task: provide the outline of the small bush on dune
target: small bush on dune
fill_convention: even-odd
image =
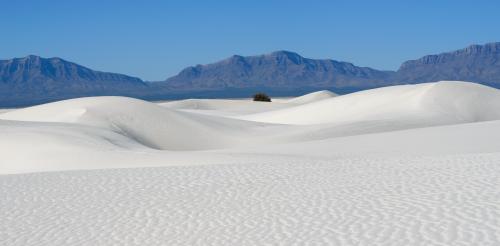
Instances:
[[[271,102],[271,98],[267,95],[264,93],[258,93],[253,96],[253,101],[270,102]]]

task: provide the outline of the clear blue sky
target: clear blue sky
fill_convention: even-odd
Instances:
[[[37,1],[18,1],[10,0],[1,2],[0,9],[1,36],[0,49],[0,59],[8,59],[33,54],[49,57],[57,56],[97,70],[123,73],[147,80],[162,80],[177,73],[186,66],[214,62],[234,54],[253,55],[266,53],[277,50],[290,50],[311,58],[329,58],[380,69],[397,69],[402,61],[417,58],[423,55],[452,50],[472,44],[500,41],[500,1],[395,0],[391,1],[309,1],[275,0],[191,1],[187,0],[171,1],[109,1],[101,0],[71,1],[65,0]]]

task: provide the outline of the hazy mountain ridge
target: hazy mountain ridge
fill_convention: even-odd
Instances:
[[[150,99],[164,99],[198,97],[230,97],[247,96],[259,90],[264,90],[272,95],[292,95],[326,89],[342,93],[390,85],[451,80],[473,81],[496,87],[500,87],[500,42],[481,45],[472,45],[466,48],[450,52],[425,56],[421,58],[404,62],[397,71],[382,71],[366,67],[360,67],[350,63],[327,59],[315,59],[305,58],[296,53],[288,51],[278,51],[264,55],[248,56],[235,55],[224,60],[209,64],[192,66],[184,69],[177,75],[160,82],[147,82],[137,78],[121,74],[96,71],[59,58],[43,58],[32,55],[26,57],[0,61],[0,107],[20,106],[83,96],[119,95]]]
[[[485,83],[491,85],[500,85],[500,42],[495,43],[490,43],[483,45],[472,45],[460,50],[433,55],[428,55],[416,60],[407,61],[403,63],[392,80],[399,82],[414,83],[430,81],[447,80],[461,80],[479,82]]]
[[[133,95],[136,90],[143,90],[148,87],[148,84],[138,78],[120,74],[96,71],[90,69],[80,65],[58,58],[44,58],[37,56],[31,55],[26,57],[0,61],[0,105],[13,106],[55,100],[84,96],[99,95]]]
[[[16,58],[9,60],[0,61],[0,80],[7,83],[26,82],[41,80],[46,80],[61,81],[65,80],[78,81],[114,81],[138,83],[144,83],[141,79],[120,74],[95,71],[80,65],[56,57],[52,58],[43,58],[34,55],[30,55],[23,58]]]
[[[372,85],[380,85],[382,81],[386,80],[394,72],[386,71],[380,71],[366,67],[359,67],[347,62],[341,62],[333,60],[318,60],[305,58],[293,52],[287,51],[278,51],[269,54],[245,57],[236,55],[222,61],[205,65],[200,65],[186,68],[177,75],[168,79],[164,82],[166,86],[177,88],[185,88],[189,85],[189,89],[202,89],[207,87],[224,89],[229,88],[268,87],[274,88],[279,87],[286,87],[290,88],[297,87],[366,87],[369,82]]]
[[[489,55],[494,54],[498,55],[500,52],[500,42],[495,43],[490,43],[483,45],[472,45],[467,47],[463,49],[457,50],[451,52],[447,52],[436,55],[428,55],[416,60],[410,60],[405,62],[401,65],[400,69],[406,69],[413,66],[427,64],[432,64],[445,63],[451,61],[455,58],[460,56],[465,57],[483,55]]]

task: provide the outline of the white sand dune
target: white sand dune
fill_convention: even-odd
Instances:
[[[245,144],[245,137],[259,135],[258,131],[263,131],[266,124],[247,122],[239,120],[187,113],[168,109],[151,103],[135,99],[122,97],[93,97],[68,100],[12,111],[0,115],[0,119],[7,120],[38,122],[46,122],[71,123],[77,126],[81,125],[95,127],[118,133],[151,148],[170,150],[181,150],[208,149],[230,147],[236,144]]]
[[[164,103],[160,103],[159,105],[167,108],[191,112],[221,116],[233,116],[237,115],[258,113],[263,112],[286,108],[292,106],[286,103],[286,101],[282,102],[255,102],[249,99],[245,100],[215,99],[188,99],[186,100],[175,101]]]
[[[238,100],[232,99],[190,99],[160,103],[158,105],[172,109],[211,115],[224,116],[234,116],[259,113],[292,107],[298,105],[319,101],[337,96],[337,94],[326,90],[306,94],[302,96],[289,99],[273,99],[271,103],[263,102],[255,102],[249,99],[242,99]]]
[[[479,121],[500,119],[500,96],[500,92],[496,89],[473,83],[445,81],[444,82],[386,87],[359,92],[290,108],[244,116],[239,118],[253,121],[288,124],[317,124],[334,123],[338,124],[368,121],[379,121],[383,120],[394,121],[434,122],[438,124],[448,124],[474,122]]]
[[[500,90],[472,83],[444,82],[388,87],[339,96],[323,91],[292,99],[266,103],[243,100],[187,100],[157,104],[124,97],[97,97],[68,100],[27,108],[0,112],[0,175],[0,210],[0,245],[352,245],[500,245],[500,239],[500,120]]]
[[[338,95],[330,91],[326,90],[321,90],[323,91],[319,91],[311,93],[305,95],[290,99],[286,101],[287,103],[298,104],[304,104],[332,98],[338,96]]]
[[[296,153],[304,146],[312,145],[317,147],[306,148],[306,152],[327,152],[315,140],[333,141],[332,146],[339,138],[362,139],[356,144],[344,144],[345,148],[337,146],[334,153],[342,155],[350,151],[356,153],[360,152],[359,146],[371,139],[371,134],[442,125],[449,125],[500,119],[500,98],[498,90],[475,84],[463,82],[441,82],[418,85],[400,86],[377,89],[299,105],[291,105],[288,109],[278,110],[266,103],[236,100],[203,100],[202,107],[223,110],[225,105],[233,109],[240,107],[239,118],[252,106],[268,113],[247,116],[248,118],[269,116],[289,124],[275,124],[247,121],[197,113],[162,107],[145,101],[121,97],[97,97],[68,100],[7,112],[0,115],[0,149],[6,151],[0,161],[1,173],[52,170],[142,166],[179,165],[178,161],[205,164],[225,162],[225,157],[216,156],[206,157],[207,152],[181,153],[175,151],[239,149],[244,152],[254,148],[270,149],[284,155],[293,144],[297,150],[289,152]],[[453,141],[434,139],[441,134],[431,129],[438,129],[444,133],[448,129],[459,132],[456,128],[430,128],[429,133],[420,135],[438,142],[441,147],[459,145],[489,148],[496,145],[480,139],[473,144],[457,143]],[[402,133],[378,150],[394,151],[398,146],[404,146],[403,142],[412,143],[423,142]],[[467,126],[463,132],[475,134],[481,129]],[[295,120],[313,121],[312,125],[303,125]],[[83,156],[80,161],[70,162],[74,156]],[[425,152],[426,146],[415,146],[416,150]],[[487,131],[496,131],[495,124],[491,124]],[[115,156],[115,161],[106,161],[109,156]],[[370,142],[374,146],[380,145],[375,140]],[[179,101],[178,106],[190,101]],[[387,139],[381,136],[374,139]]]
[[[343,137],[338,137],[316,141],[295,142],[276,144],[259,144],[206,151],[172,151],[152,149],[133,141],[120,134],[97,128],[81,126],[69,127],[65,124],[55,123],[34,124],[29,122],[22,124],[7,122],[0,124],[1,133],[0,149],[4,150],[0,163],[1,173],[17,173],[47,171],[133,167],[204,165],[246,163],[278,163],[301,160],[306,163],[312,160],[331,160],[357,158],[445,155],[486,153],[494,153],[500,149],[500,121],[490,121],[478,123],[411,129]]]

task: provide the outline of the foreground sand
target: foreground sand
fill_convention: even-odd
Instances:
[[[192,100],[155,104],[127,98],[105,97],[70,100],[0,114],[0,150],[0,171],[6,175],[0,176],[0,245],[326,245],[500,245],[500,138],[500,92],[495,89],[464,82],[442,82],[412,86],[396,86],[342,96],[324,92],[269,104],[238,100]]]

